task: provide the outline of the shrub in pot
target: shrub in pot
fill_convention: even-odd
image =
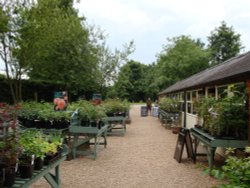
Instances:
[[[63,140],[61,134],[51,134],[49,135],[46,136],[47,143],[48,141],[47,150],[45,154],[44,163],[46,166],[55,160],[60,157],[62,148]]]
[[[3,141],[0,141],[0,170],[2,173],[1,175],[3,179],[3,185],[7,187],[12,186],[13,182],[14,183],[16,171],[17,171],[17,163],[18,155],[20,150],[20,146],[16,138],[12,137],[10,137]]]
[[[130,106],[128,102],[127,101],[123,101],[119,99],[106,99],[102,104],[102,105],[104,108],[107,115],[108,116],[123,116],[125,117],[127,112],[129,111]]]
[[[160,109],[163,110],[168,113],[178,113],[180,108],[179,107],[179,101],[176,99],[171,98],[167,97],[164,97],[160,99],[159,104]]]
[[[18,141],[18,133],[17,129],[18,125],[17,120],[17,113],[19,109],[19,105],[11,106],[9,105],[4,103],[0,103],[0,135],[1,139],[0,144],[0,171],[2,178],[2,182],[3,186],[10,186],[14,183],[15,175],[17,168],[17,160],[19,153],[20,149],[20,145]]]
[[[106,114],[104,110],[103,106],[99,105],[94,106],[93,104],[87,101],[82,101],[80,106],[78,110],[78,116],[81,122],[81,125],[84,126],[98,127],[101,128],[98,125],[102,118],[106,117]]]
[[[221,99],[216,100],[211,98],[206,98],[202,100],[198,109],[198,114],[203,120],[203,128],[207,131],[213,136],[222,138],[227,139],[235,139],[242,140],[247,139],[247,126],[248,116],[245,102],[245,98],[244,94],[240,94],[232,92],[231,95]]]
[[[34,164],[35,156],[35,151],[37,146],[36,144],[35,137],[34,135],[35,131],[25,130],[25,131],[21,133],[19,140],[19,141],[22,146],[22,151],[20,156],[19,157],[19,167],[20,177],[23,178],[31,178],[33,173]]]

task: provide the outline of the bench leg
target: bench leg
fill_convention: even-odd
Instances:
[[[211,172],[213,165],[214,157],[216,148],[214,147],[207,147],[207,155],[209,166],[209,172]]]
[[[74,137],[73,145],[72,154],[73,159],[77,158],[76,157],[76,153],[77,147],[78,138],[79,136],[75,134]]]

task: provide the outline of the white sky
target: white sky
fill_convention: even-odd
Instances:
[[[182,35],[189,35],[195,39],[199,38],[205,43],[207,43],[207,36],[209,36],[211,31],[220,26],[222,20],[226,21],[227,26],[233,26],[235,32],[241,34],[241,40],[246,51],[250,51],[250,0],[81,0],[80,4],[78,3],[75,5],[81,16],[83,15],[87,18],[87,22],[101,27],[108,36],[108,44],[111,49],[117,48],[122,49],[122,45],[134,39],[136,50],[130,57],[132,59],[147,64],[157,61],[155,55],[162,50],[162,45],[167,44],[167,38],[176,37]]]
[[[87,23],[92,24],[102,28],[108,36],[107,43],[111,49],[117,48],[122,50],[122,45],[134,39],[136,50],[130,57],[132,59],[147,64],[157,61],[155,55],[162,50],[162,45],[167,44],[167,38],[176,37],[182,35],[189,35],[195,39],[199,38],[205,43],[207,43],[207,36],[209,36],[211,31],[220,25],[223,20],[227,22],[227,26],[233,26],[235,32],[241,34],[241,40],[246,51],[250,51],[250,0],[81,0],[81,2],[74,5],[79,11],[80,16],[84,15],[87,19]],[[0,70],[4,69],[0,59]]]

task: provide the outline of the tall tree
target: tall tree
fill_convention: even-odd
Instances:
[[[75,92],[87,88],[90,90],[97,86],[94,73],[97,69],[98,59],[95,53],[96,49],[92,44],[89,38],[89,31],[87,28],[83,18],[77,16],[77,12],[73,7],[72,0],[39,0],[37,4],[30,9],[23,13],[24,22],[20,31],[21,35],[19,42],[20,48],[17,52],[17,56],[20,62],[25,61],[29,70],[28,74],[30,79],[41,80],[48,80],[65,84],[65,89]]]
[[[114,84],[117,79],[119,70],[121,65],[127,63],[128,61],[128,57],[134,50],[134,44],[132,40],[128,45],[126,44],[123,45],[123,49],[121,50],[115,49],[114,53],[106,44],[106,43],[105,39],[102,44],[98,46],[98,54],[97,52],[98,60],[98,67],[96,79],[98,82],[100,86],[100,91],[103,95],[105,93],[104,89]]]
[[[20,64],[15,56],[15,49],[19,48],[18,43],[17,45],[17,40],[19,36],[19,32],[18,31],[20,27],[21,21],[20,13],[22,8],[31,5],[24,0],[14,0],[12,1],[4,0],[0,2],[0,56],[3,61],[5,65],[5,69],[7,80],[9,84],[12,97],[14,104],[21,100],[22,96],[21,95],[22,91],[21,90],[21,79],[23,72],[22,65]]]
[[[226,24],[226,22],[222,21],[220,26],[211,32],[210,36],[208,38],[209,44],[208,46],[210,50],[211,54],[211,58],[210,60],[212,65],[217,64],[218,64],[227,60],[232,57],[236,56],[240,51],[242,49],[242,45],[240,39],[240,34],[237,34],[234,30],[232,26],[228,27]]]
[[[123,99],[127,99],[131,101],[137,101],[144,100],[146,91],[145,88],[147,87],[146,84],[145,80],[146,74],[145,75],[147,66],[138,62],[130,60],[127,64],[126,64],[122,66],[120,71],[119,74],[117,82],[115,83],[115,87],[117,94],[118,97]]]
[[[182,36],[178,37],[168,39],[168,44],[163,47],[163,51],[158,55],[157,64],[157,68],[156,72],[158,72],[158,76],[155,81],[160,88],[163,89],[178,81],[188,77],[208,67],[208,52],[204,49],[204,45],[199,39],[195,40],[187,36]]]

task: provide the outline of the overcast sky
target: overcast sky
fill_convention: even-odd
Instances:
[[[246,52],[250,50],[250,0],[81,0],[81,3],[76,3],[75,6],[79,11],[80,16],[84,15],[87,19],[87,21],[91,26],[93,24],[102,28],[108,36],[107,43],[111,49],[117,48],[122,50],[122,45],[134,39],[136,50],[130,57],[132,59],[147,64],[157,61],[155,55],[162,50],[162,45],[167,44],[167,38],[170,38],[182,35],[189,35],[195,39],[199,38],[205,43],[207,43],[207,36],[209,36],[211,31],[220,25],[223,20],[227,23],[228,26],[233,26],[235,32],[241,34],[241,39]],[[0,60],[0,69],[3,69],[3,65]]]
[[[233,26],[235,32],[241,34],[241,38],[245,51],[249,51],[250,47],[250,0],[81,0],[81,3],[74,6],[79,10],[79,14],[86,16],[88,24],[94,24],[101,27],[109,37],[107,41],[111,49],[117,48],[122,49],[122,45],[134,39],[136,50],[133,55],[130,56],[131,59],[147,64],[157,61],[155,55],[162,50],[162,45],[167,43],[166,39],[182,35],[189,35],[195,39],[199,38],[205,43],[207,43],[207,38],[212,30],[221,25],[221,21],[225,21],[228,26]]]

